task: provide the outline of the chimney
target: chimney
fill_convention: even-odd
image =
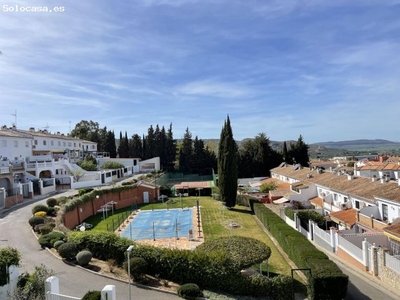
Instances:
[[[34,127],[30,127],[29,130],[31,132],[35,132],[35,128]]]
[[[17,128],[15,124],[13,124],[12,127],[13,130],[16,130]]]
[[[353,178],[353,176],[351,175],[347,175],[347,178],[350,182]]]

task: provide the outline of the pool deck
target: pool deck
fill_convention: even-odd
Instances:
[[[154,239],[140,240],[135,240],[135,242],[142,244],[146,244],[155,246],[160,247],[172,248],[177,249],[184,249],[188,250],[193,249],[204,242],[204,239],[202,225],[202,221],[200,217],[200,232],[198,232],[198,226],[196,208],[194,205],[192,214],[193,236],[190,241],[188,236],[184,237],[179,237],[179,239],[173,238],[165,238],[153,240]],[[124,228],[130,225],[130,222],[136,217],[136,212],[134,212],[126,219],[121,227]],[[119,235],[123,232],[118,229],[114,232]]]

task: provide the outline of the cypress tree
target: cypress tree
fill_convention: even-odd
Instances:
[[[237,167],[237,146],[233,137],[229,116],[228,116],[226,120],[222,129],[220,138],[218,156],[218,185],[220,194],[220,198],[225,204],[228,208],[234,207],[236,203],[238,174]]]

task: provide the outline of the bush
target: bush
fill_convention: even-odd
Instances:
[[[55,217],[57,215],[57,211],[55,207],[49,207],[47,212],[47,216]]]
[[[38,216],[43,218],[46,217],[47,213],[48,212],[43,211],[39,211],[35,213],[34,216]]]
[[[7,266],[14,265],[19,266],[19,261],[20,263],[21,256],[19,252],[16,248],[8,247],[4,248],[0,248],[0,271],[1,269],[0,276],[0,286],[3,286],[7,284],[9,280],[8,274],[5,272],[7,267]]]
[[[60,240],[58,241],[56,241],[53,245],[53,246],[57,251],[59,247],[60,246],[65,243],[64,241]]]
[[[125,167],[123,164],[116,162],[108,161],[110,162],[105,162],[104,164],[99,167],[102,169],[121,169]]]
[[[29,221],[28,221],[32,228],[34,229],[36,225],[43,224],[44,224],[45,220],[43,217],[38,216],[34,216],[30,218]]]
[[[45,225],[40,227],[40,229],[39,229],[41,234],[43,235],[48,234],[53,231],[53,230],[55,227],[55,223],[47,223],[49,224],[45,224]]]
[[[48,207],[53,207],[57,205],[58,205],[58,203],[57,199],[53,198],[50,198],[46,200],[46,203]]]
[[[47,213],[48,209],[49,208],[45,205],[41,204],[39,204],[35,205],[32,209],[32,214],[35,215],[35,213],[42,211]]]
[[[93,256],[91,252],[87,250],[82,250],[84,251],[80,251],[76,256],[76,261],[77,261],[79,265],[84,266],[88,265],[91,260]]]
[[[249,267],[255,264],[258,264],[270,258],[271,252],[270,248],[262,242],[253,238],[245,237],[233,236],[231,237],[223,237],[218,239],[208,240],[202,244],[197,247],[196,250],[203,251],[207,251],[207,252],[220,250],[222,251],[226,251],[231,258],[238,263],[240,269],[244,269]]]
[[[135,280],[141,280],[148,271],[148,264],[146,260],[144,258],[140,257],[134,257],[130,259],[130,274],[134,281]],[[124,264],[124,268],[127,272],[128,270],[128,263],[127,260]]]
[[[79,196],[81,196],[94,190],[92,189],[94,188],[86,188],[82,189],[79,189],[78,192]]]
[[[60,256],[65,259],[68,260],[73,261],[75,258],[78,252],[78,248],[77,244],[68,242],[59,246],[59,247],[57,250]]]
[[[62,232],[54,231],[50,232],[50,233],[42,235],[38,240],[39,244],[43,247],[42,248],[46,247],[51,248],[54,244],[57,241],[62,240],[64,239],[64,235]]]
[[[101,292],[99,291],[88,291],[84,296],[82,299],[83,300],[101,300]]]
[[[178,290],[178,296],[179,296],[185,299],[194,299],[200,296],[202,296],[202,293],[198,285],[193,283],[187,283],[185,284],[180,286]]]

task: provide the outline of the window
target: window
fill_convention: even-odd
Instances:
[[[347,203],[348,199],[348,197],[343,197],[344,204],[345,203]]]
[[[61,141],[58,141],[58,146],[61,146]]]
[[[74,147],[76,147],[76,143],[74,141]]]
[[[388,205],[386,204],[382,204],[382,215],[383,221],[387,221],[388,219]]]
[[[14,147],[18,147],[18,141],[14,141]]]
[[[68,146],[71,147],[72,143],[70,142],[68,142]]]
[[[79,143],[79,147],[81,147],[81,143]]]
[[[43,140],[43,144],[44,146],[48,143],[47,142],[46,140]]]
[[[34,145],[38,145],[38,140],[34,140]]]
[[[63,142],[63,146],[65,147],[66,146],[66,142]]]
[[[360,202],[356,200],[355,203],[355,207],[356,209],[360,209]]]
[[[29,147],[29,142],[27,141],[25,141],[25,146],[28,147]]]
[[[7,145],[7,140],[2,140],[2,147],[6,147]]]
[[[54,141],[51,141],[51,146],[54,146]]]
[[[337,201],[337,196],[339,196],[335,193],[334,195],[333,193],[334,199],[334,201]]]
[[[95,149],[95,145],[92,145],[92,149]]]

